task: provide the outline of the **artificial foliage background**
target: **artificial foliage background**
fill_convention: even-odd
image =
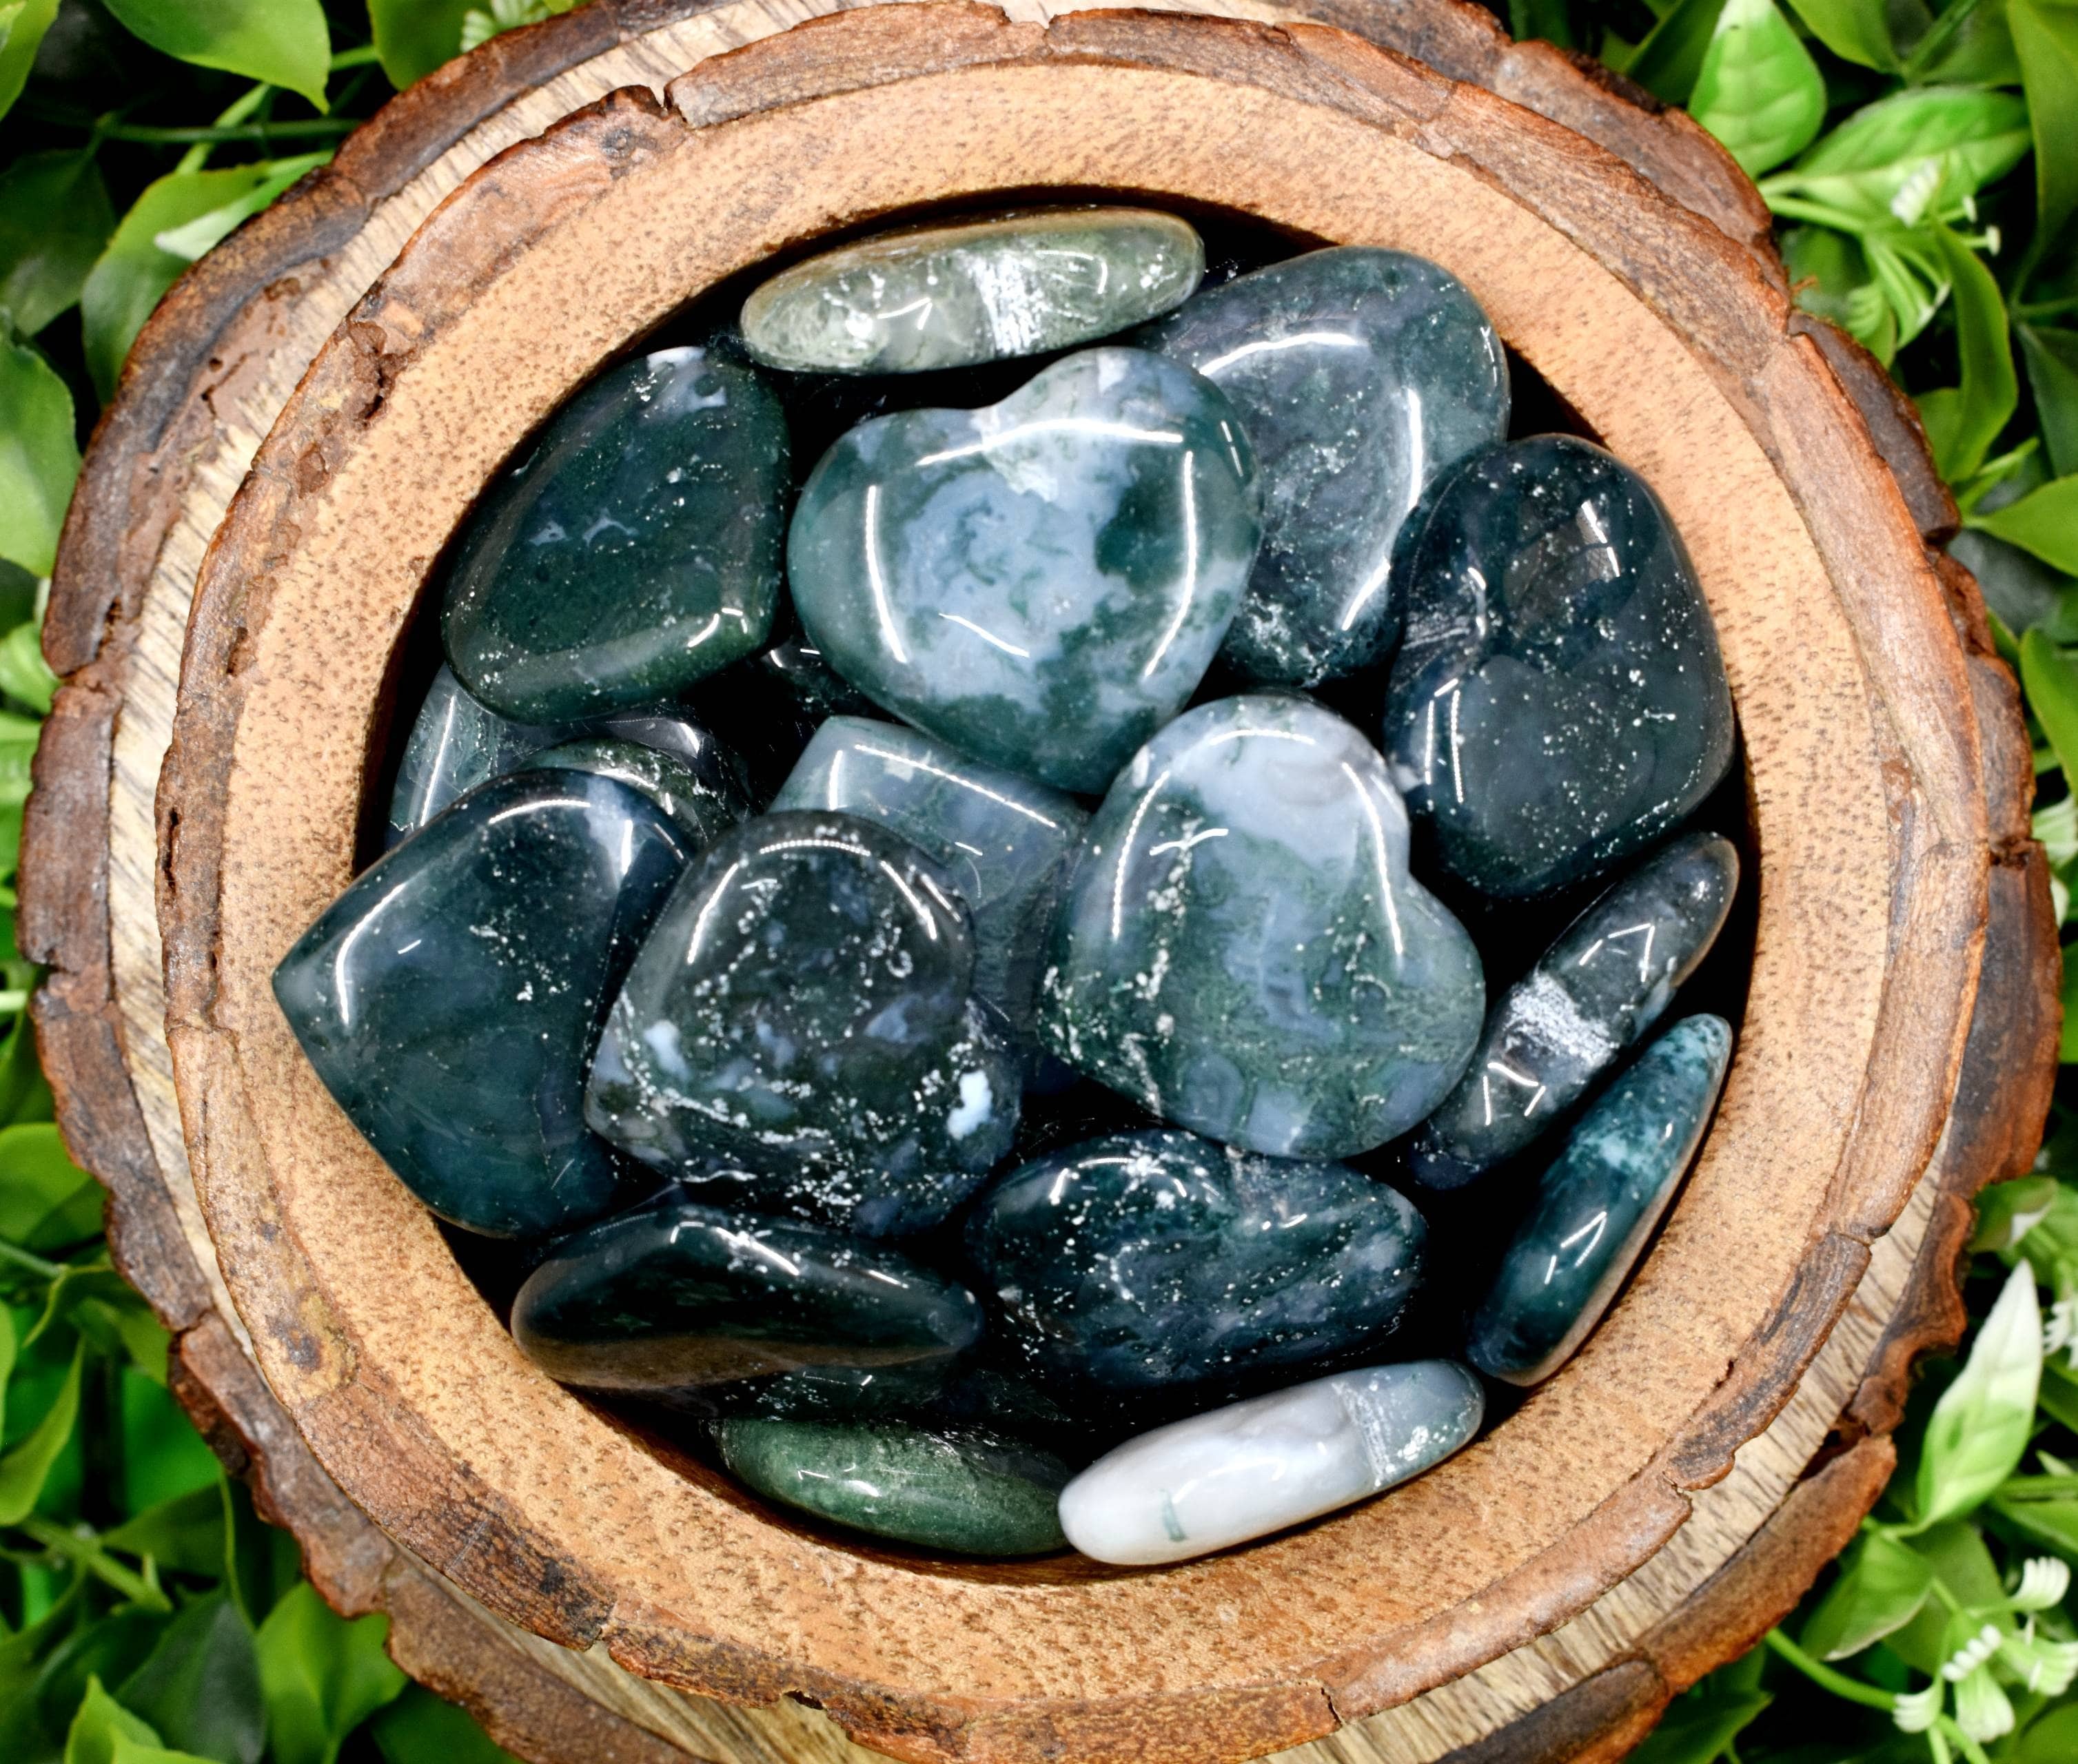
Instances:
[[[328,156],[334,144],[397,90],[489,36],[570,8],[564,0],[0,0],[0,1759],[6,1764],[478,1764],[504,1758],[466,1716],[409,1683],[384,1654],[382,1620],[340,1620],[301,1579],[294,1547],[223,1473],[166,1390],[166,1335],[107,1263],[98,1187],[66,1157],[21,1013],[37,977],[14,945],[12,877],[37,728],[56,687],[37,647],[46,580],[84,441],[143,321],[183,268]],[[1859,336],[1914,397],[1967,524],[1951,548],[1976,573],[2026,695],[2036,739],[2037,829],[2056,867],[2059,916],[2070,922],[2077,882],[2078,611],[2078,0],[1507,0],[1508,27],[1593,55],[1669,102],[1686,106],[1759,180],[1800,300]],[[1645,1764],[2078,1763],[2078,1080],[2068,1073],[2036,1173],[1984,1195],[1967,1290],[1974,1321],[1963,1357],[1922,1369],[1890,1489],[1838,1565],[1766,1644],[1681,1697],[1638,1756]],[[2078,999],[2067,975],[2064,1059],[2078,1063]]]

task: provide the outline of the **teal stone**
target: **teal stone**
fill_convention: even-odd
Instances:
[[[273,974],[274,995],[308,1057],[342,1109],[409,1189],[437,1215],[472,1232],[521,1238],[570,1228],[624,1198],[624,1166],[583,1121],[584,1074],[607,1007],[696,844],[681,825],[643,793],[599,774],[547,769],[492,779],[365,870],[293,946]]]
[[[1691,814],[1729,773],[1734,750],[1734,711],[1713,623],[1679,532],[1645,480],[1598,447],[1570,436],[1546,435],[1476,454],[1439,482],[1405,528],[1396,568],[1408,598],[1404,638],[1392,672],[1383,742],[1412,814],[1429,823],[1440,865],[1476,890],[1504,899],[1537,896],[1582,882],[1651,844]]]
[[[1020,1074],[1001,1016],[974,995],[974,948],[969,915],[950,878],[924,854],[879,824],[841,815],[791,811],[766,815],[716,842],[687,872],[632,968],[601,1041],[587,1091],[587,1116],[597,1130],[641,1161],[681,1175],[699,1195],[754,1210],[794,1212],[876,1237],[928,1228],[965,1199],[1008,1147],[1018,1116]]]
[[[1485,999],[1480,957],[1458,921],[1409,875],[1408,819],[1378,753],[1350,724],[1298,695],[1258,694],[1217,700],[1180,716],[1133,759],[1093,819],[1055,925],[1041,981],[1041,1044],[1071,1065],[1193,1132],[1275,1157],[1334,1158],[1357,1155],[1400,1135],[1429,1114],[1463,1074],[1479,1036]]]
[[[1494,1007],[1467,1075],[1422,1126],[1409,1153],[1409,1168],[1418,1179],[1436,1188],[1459,1186],[1527,1147],[1567,1115],[1587,1090],[1659,1020],[1680,987],[1709,951],[1730,911],[1740,873],[1737,850],[1721,836],[1705,832],[1684,836],[1669,844],[1592,903]]]
[[[1497,1274],[1470,1323],[1467,1357],[1479,1370],[1516,1385],[1533,1385],[1549,1376],[1579,1348],[1612,1302],[1667,1206],[1700,1144],[1730,1058],[1734,1034],[1724,1019],[1705,1014],[1682,1020],[1643,1051],[1579,1120],[1561,1154],[1542,1178],[1530,1213],[1512,1240]]]
[[[882,1422],[848,1424],[743,1417],[719,1422],[713,1432],[726,1467],[753,1491],[785,1505],[870,1535],[928,1549],[978,1557],[1032,1557],[1066,1549],[1057,1514],[1058,1497],[1072,1473],[1058,1458],[989,1428]]]
[[[1221,1147],[1175,1131],[1149,1131],[1104,1136],[1027,1163],[990,1188],[969,1214],[966,1248],[991,1318],[991,1342],[1030,1373],[1057,1386],[1119,1395],[1179,1386],[1228,1387],[1336,1355],[1380,1338],[1397,1324],[1420,1277],[1427,1228],[1418,1211],[1400,1194],[1340,1164],[1275,1160]]]
[[[1209,665],[1233,614],[1255,554],[1258,533],[1254,465],[1231,405],[1213,385],[1183,367],[1143,352],[1104,348],[1065,358],[999,403],[978,411],[920,410],[878,418],[850,431],[826,452],[803,490],[789,536],[788,571],[801,623],[828,663],[884,708],[983,762],[1073,791],[1100,792],[1137,747],[1183,706]]]
[[[777,604],[790,467],[787,424],[778,402],[754,370],[697,347],[641,356],[605,373],[562,406],[522,459],[491,486],[462,532],[444,590],[440,630],[447,660],[469,693],[504,717],[531,724],[573,720],[665,700],[765,643]]]
[[[771,805],[774,810],[840,811],[883,824],[942,864],[970,911],[975,941],[974,990],[1002,1011],[1023,1038],[1031,1035],[1038,958],[1068,865],[1089,817],[1072,798],[971,760],[926,735],[884,722],[835,715],[823,724]]]
[[[891,231],[815,256],[766,281],[747,300],[741,314],[743,343],[758,361],[792,371],[883,375],[966,366],[1087,344],[1169,311],[1190,295],[1204,273],[1204,245],[1187,222],[1159,211],[1120,207],[1061,207]]]
[[[972,1345],[982,1329],[982,1310],[970,1291],[890,1249],[808,1224],[723,1211],[676,1196],[602,1221],[559,1242],[520,1287],[512,1308],[511,1330],[522,1350],[557,1381],[591,1390],[666,1397],[772,1374],[850,1368],[910,1370],[950,1360]]]
[[[1439,265],[1398,251],[1350,245],[1312,252],[1199,293],[1173,315],[1134,335],[1133,343],[1187,364],[1220,386],[1241,415],[1257,456],[1263,504],[1263,540],[1246,597],[1223,644],[1223,657],[1244,678],[1267,684],[1311,685],[1381,660],[1399,636],[1402,595],[1391,566],[1402,523],[1431,480],[1462,457],[1504,438],[1509,415],[1508,372],[1501,342],[1468,289]]]
[[[527,758],[520,770],[563,769],[591,773],[615,779],[646,796],[701,845],[705,845],[750,816],[748,795],[733,778],[704,780],[671,753],[615,736],[580,736]]]

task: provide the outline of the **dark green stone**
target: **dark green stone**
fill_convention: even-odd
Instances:
[[[1222,655],[1244,678],[1267,684],[1308,685],[1365,666],[1387,654],[1400,632],[1402,597],[1390,564],[1401,523],[1430,480],[1459,458],[1505,436],[1509,407],[1508,370],[1501,343],[1469,290],[1441,266],[1398,251],[1349,245],[1309,252],[1204,291],[1130,340],[1191,366],[1221,387],[1237,409],[1256,453],[1262,497],[1263,539],[1246,595],[1224,642]]]
[[[1578,1122],[1562,1154],[1542,1177],[1530,1212],[1509,1245],[1499,1273],[1471,1322],[1467,1356],[1481,1371],[1511,1382],[1530,1386],[1550,1375],[1584,1341],[1622,1284],[1696,1152],[1729,1063],[1734,1036],[1728,1024],[1715,1015],[1699,1015],[1678,1023],[1642,1053]]]
[[[557,1380],[583,1387],[656,1396],[800,1369],[911,1369],[952,1358],[971,1345],[981,1331],[982,1311],[970,1293],[891,1249],[805,1223],[730,1213],[674,1198],[604,1220],[561,1241],[521,1287],[512,1310],[512,1331],[522,1349]]]
[[[703,846],[740,824],[752,813],[748,795],[733,776],[703,778],[672,753],[612,735],[587,735],[561,743],[525,759],[520,770],[565,768],[611,778],[644,794]]]
[[[451,1223],[494,1236],[528,1236],[567,1228],[605,1211],[622,1192],[620,1162],[583,1122],[584,1072],[608,1005],[696,843],[647,796],[607,776],[555,769],[494,778],[365,871],[294,946],[274,973],[274,994],[311,1061],[346,1114],[421,1201]]]
[[[1570,436],[1547,435],[1476,454],[1437,483],[1407,525],[1395,568],[1408,596],[1404,638],[1392,670],[1383,740],[1412,812],[1432,824],[1440,862],[1454,874],[1490,895],[1520,899],[1580,882],[1652,843],[1692,812],[1728,773],[1734,745],[1734,713],[1712,618],[1679,533],[1645,480],[1598,447]]]
[[[754,370],[696,347],[641,356],[604,373],[560,409],[522,460],[491,486],[462,533],[446,590],[440,629],[449,662],[468,691],[499,714],[523,722],[566,721],[666,699],[765,642],[777,602],[789,470],[787,427],[778,402]]]
[[[850,1424],[742,1417],[718,1423],[714,1432],[724,1465],[753,1490],[778,1502],[859,1531],[925,1548],[974,1556],[1013,1557],[1048,1553],[1067,1547],[1057,1517],[1058,1495],[1071,1473],[1058,1459],[991,1429],[887,1422]]]

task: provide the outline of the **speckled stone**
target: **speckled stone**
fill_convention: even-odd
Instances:
[[[1246,678],[1267,684],[1309,685],[1371,664],[1387,653],[1400,633],[1402,597],[1390,565],[1402,523],[1430,480],[1459,458],[1505,436],[1510,406],[1507,366],[1500,341],[1468,290],[1441,266],[1401,252],[1350,245],[1312,252],[1204,291],[1130,340],[1188,365],[1216,383],[1238,410],[1257,454],[1263,501],[1263,540],[1247,594],[1224,642],[1223,657]]]
[[[745,344],[759,361],[793,371],[883,374],[965,366],[1090,343],[1167,311],[1190,295],[1204,274],[1204,250],[1193,228],[1179,218],[1157,211],[1121,207],[1061,207],[892,231],[815,256],[763,283],[746,301],[741,316]]]
[[[1209,1136],[1276,1157],[1340,1157],[1362,1153],[1404,1132],[1427,1115],[1460,1078],[1477,1041],[1485,1000],[1480,957],[1460,924],[1408,874],[1407,819],[1377,752],[1342,718],[1297,695],[1254,694],[1213,702],[1181,716],[1132,760],[1092,821],[1056,924],[1042,980],[1041,1040],[1061,1057],[1164,1117]]]
[[[1101,791],[1137,747],[1181,707],[1204,675],[1229,625],[1254,560],[1259,532],[1254,465],[1231,406],[1212,383],[1179,365],[1140,351],[1104,348],[1066,357],[1002,402],[974,411],[931,409],[880,417],[849,432],[823,457],[803,490],[790,531],[788,571],[801,623],[828,662],[885,709],[985,762],[1069,790]]]
[[[527,757],[518,770],[562,769],[592,773],[618,780],[647,796],[703,846],[748,818],[751,811],[748,797],[734,778],[704,779],[672,754],[636,741],[606,735],[587,735],[568,740]]]
[[[1718,834],[1701,832],[1677,837],[1595,901],[1494,1007],[1467,1076],[1422,1126],[1408,1155],[1411,1172],[1432,1187],[1459,1186],[1528,1146],[1565,1116],[1592,1083],[1656,1023],[1712,946],[1723,924],[1738,884],[1737,849]]]

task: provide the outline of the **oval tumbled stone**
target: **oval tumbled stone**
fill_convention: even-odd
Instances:
[[[757,360],[793,371],[883,373],[947,369],[1062,348],[1095,340],[1170,310],[1191,294],[1204,273],[1204,248],[1194,229],[1179,218],[1154,211],[1118,207],[1060,207],[893,231],[816,255],[766,281],[746,300],[741,319],[745,344]]]
[[[1056,924],[1041,983],[1041,1037],[1052,1052],[1162,1116],[1209,1136],[1278,1157],[1338,1157],[1367,1151],[1414,1126],[1459,1079],[1477,1040],[1485,1001],[1479,954],[1459,923],[1408,874],[1407,819],[1377,752],[1340,717],[1297,695],[1260,694],[1219,700],[1180,716],[1136,756],[1093,819]]]
[[[1734,711],[1712,618],[1680,535],[1645,480],[1598,447],[1570,436],[1546,435],[1476,454],[1440,482],[1408,524],[1396,566],[1408,598],[1404,641],[1393,665],[1383,741],[1412,813],[1432,822],[1443,866],[1483,893],[1513,899],[1544,893],[1582,881],[1658,839],[1696,808],[1727,774],[1734,753]]]
[[[789,471],[787,427],[778,400],[753,369],[696,347],[641,356],[604,373],[557,411],[531,449],[488,490],[459,540],[443,603],[440,633],[449,663],[469,693],[499,714],[522,722],[565,721],[664,700],[764,643],[777,605]]]
[[[675,1198],[611,1218],[562,1241],[522,1285],[513,1307],[511,1329],[522,1349],[554,1378],[585,1388],[661,1395],[745,1378],[812,1369],[916,1367],[952,1358],[978,1339],[983,1313],[970,1292],[890,1249],[808,1224],[726,1212]]]
[[[920,410],[878,418],[849,432],[823,457],[802,492],[789,536],[788,573],[801,623],[828,662],[883,707],[978,759],[1072,791],[1100,792],[1138,745],[1184,704],[1212,659],[1246,584],[1259,536],[1254,464],[1230,404],[1212,383],[1179,365],[1140,351],[1104,348],[1066,357],[1003,402],[978,411]]]

